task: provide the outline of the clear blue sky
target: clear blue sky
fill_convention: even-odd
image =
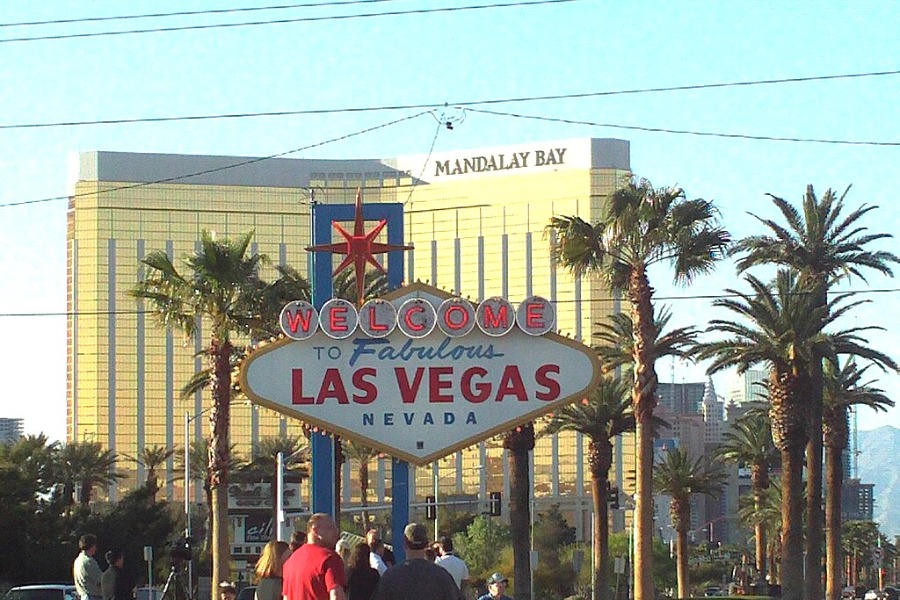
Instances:
[[[147,34],[9,43],[3,39],[93,31],[281,19],[495,3],[500,0],[398,0],[378,3],[166,19],[34,27],[0,27],[0,125],[48,122],[370,106],[453,103],[479,100],[898,70],[900,13],[895,2],[609,2],[585,0],[561,4]],[[634,171],[660,185],[681,185],[690,196],[716,199],[728,227],[737,237],[761,231],[746,212],[775,216],[766,191],[797,201],[809,182],[821,191],[853,185],[848,204],[879,204],[865,223],[878,232],[900,230],[900,210],[892,182],[900,164],[900,148],[716,138],[565,124],[468,112],[453,130],[439,129],[435,151],[584,136],[629,138]],[[766,136],[900,142],[900,75],[879,77],[492,105],[493,110],[620,125]],[[404,110],[227,120],[0,130],[0,205],[67,194],[69,155],[84,150],[245,155],[270,155],[321,142],[419,112]],[[65,200],[0,209],[0,314],[65,312]],[[65,413],[65,319],[61,317],[0,317],[0,372],[4,386],[0,415],[25,417],[27,431],[63,438]],[[56,1],[5,3],[0,23],[280,4],[255,0],[136,3],[99,1],[86,3]],[[425,115],[398,125],[290,156],[309,158],[386,157],[427,152],[437,131],[435,118]],[[871,341],[900,359],[895,340],[900,329],[898,292],[866,294],[873,303],[855,313],[854,324],[878,324],[888,329]],[[740,284],[729,264],[687,290],[671,289],[662,273],[656,279],[659,295],[712,294]],[[709,300],[670,301],[680,324],[704,325],[711,313]],[[900,424],[900,408],[883,415],[860,414],[861,428]],[[900,288],[900,281],[876,276],[850,284],[858,290]],[[881,376],[881,385],[900,402],[900,376]],[[686,380],[702,378],[702,367],[688,369]],[[900,242],[889,240],[880,247],[900,253]],[[444,118],[461,118],[460,112],[448,108]],[[726,378],[715,379],[720,393],[726,391]],[[668,380],[669,365],[660,365],[661,379]]]

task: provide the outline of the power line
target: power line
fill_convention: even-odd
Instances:
[[[151,314],[155,314],[155,311],[146,309],[142,310],[134,309],[135,310],[92,311],[29,312],[25,313],[0,313],[0,318],[60,317],[95,316],[109,316]],[[691,295],[663,296],[654,296],[653,301],[713,300],[731,298],[738,298],[753,297],[757,294],[726,294]],[[604,298],[584,299],[577,301],[573,299],[567,299],[554,301],[555,304],[583,304],[602,302],[611,302],[622,299],[610,296]],[[840,291],[841,294],[883,294],[900,292],[900,288],[882,288],[880,289],[868,289]],[[798,295],[803,292],[796,292],[789,295]]]
[[[143,14],[97,17],[89,17],[26,22],[0,23],[0,28],[13,27],[39,26],[63,24],[71,24],[89,22],[100,22],[122,20],[130,20],[154,18],[166,18],[180,16],[193,16],[200,15],[266,11],[270,11],[299,8],[312,8],[359,4],[364,4],[399,1],[395,0],[336,0],[334,1],[291,4],[256,7],[242,7],[226,9],[215,9],[195,11],[186,11],[163,13],[147,13]]]
[[[15,129],[29,129],[94,125],[101,125],[230,119],[369,112],[385,111],[433,109],[448,106],[467,108],[486,105],[579,99],[621,95],[633,95],[682,91],[692,91],[721,88],[784,84],[900,75],[900,70],[888,70],[829,75],[710,83],[663,87],[641,88],[563,94],[486,99],[455,102],[426,103],[314,109],[225,113],[198,115],[189,115],[154,117],[145,117],[37,123],[0,124],[0,130]]]
[[[892,147],[900,147],[900,141],[874,141],[810,138],[788,137],[701,131],[626,125],[541,116],[466,107],[459,107],[466,111],[491,115],[533,120],[619,129],[634,131],[723,138],[786,142],[865,146]]]
[[[260,21],[249,21],[234,23],[208,24],[111,31],[10,38],[0,39],[0,43],[26,42],[86,38],[138,34],[229,28],[321,21],[342,20],[418,14],[459,12],[498,8],[505,8],[578,2],[583,0],[515,0],[511,2],[449,7],[414,9],[369,13],[290,18]]]
[[[164,183],[169,183],[249,165],[299,152],[308,150],[361,135],[420,117],[431,112],[425,111],[413,115],[408,116],[385,123],[309,145],[278,153],[237,162],[232,164],[153,181],[130,184],[107,189],[64,196],[58,196],[12,203],[0,204],[0,208],[19,206],[63,200],[87,196],[93,196],[125,190],[134,189]]]

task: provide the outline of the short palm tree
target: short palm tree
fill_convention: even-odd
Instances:
[[[180,271],[164,251],[153,251],[142,261],[146,272],[130,294],[146,303],[163,326],[178,329],[191,339],[197,332],[197,324],[202,317],[208,341],[205,353],[209,364],[212,401],[209,464],[212,504],[212,581],[228,580],[231,565],[227,508],[227,488],[229,477],[229,438],[234,338],[242,335],[246,339],[262,337],[275,331],[281,309],[288,300],[309,299],[309,288],[304,280],[288,269],[278,267],[281,277],[269,284],[260,277],[260,270],[267,261],[263,255],[249,253],[252,231],[234,241],[216,238],[214,234],[203,231],[198,248],[184,259],[184,269]]]
[[[65,496],[67,504],[71,506],[77,494],[78,503],[82,506],[87,506],[91,499],[93,488],[97,486],[108,486],[123,477],[114,470],[118,459],[116,453],[111,450],[104,450],[100,442],[78,441],[68,443],[60,449],[59,453],[62,481],[65,487]]]
[[[782,525],[781,514],[782,496],[780,480],[775,477],[764,491],[758,501],[754,496],[746,496],[739,498],[738,516],[744,524],[755,529],[755,524],[762,524],[766,543],[766,555],[767,561],[766,570],[769,583],[780,583],[779,567],[781,554],[781,541]]]
[[[726,479],[726,473],[708,467],[701,456],[694,460],[684,448],[677,448],[666,453],[655,465],[653,481],[655,492],[671,496],[670,513],[673,527],[676,532],[677,597],[682,599],[691,598],[688,568],[688,554],[687,535],[691,525],[691,498],[695,493],[714,497],[721,493]]]
[[[159,489],[157,470],[166,463],[167,460],[175,454],[174,448],[167,448],[157,445],[143,447],[138,455],[133,457],[128,455],[122,455],[127,459],[145,468],[145,482],[147,487],[151,494],[151,500],[155,503],[156,495]]]
[[[822,330],[857,304],[840,305],[847,295],[833,299],[824,307],[817,307],[814,297],[792,271],[780,270],[773,285],[766,284],[748,274],[745,278],[753,290],[749,295],[730,289],[725,292],[738,297],[715,300],[714,306],[726,308],[740,317],[742,321],[711,320],[709,330],[731,336],[722,340],[700,344],[697,355],[702,359],[713,359],[707,372],[713,373],[732,366],[742,373],[758,364],[767,364],[770,373],[768,382],[769,412],[775,446],[780,452],[783,495],[783,548],[781,570],[784,599],[797,600],[803,597],[803,470],[805,449],[809,438],[810,364],[816,357],[826,356],[833,360],[839,354],[857,355],[878,363],[883,355],[867,347],[859,334],[869,328],[857,328],[826,334]]]
[[[289,436],[281,435],[263,437],[252,450],[251,459],[239,469],[236,474],[238,478],[246,482],[270,482],[271,504],[274,518],[273,522],[278,524],[276,475],[278,462],[277,457],[280,452],[283,458],[283,476],[285,481],[298,483],[309,476],[309,460],[308,447],[305,439],[298,436]]]
[[[652,342],[655,336],[653,294],[647,270],[657,263],[671,263],[676,282],[689,283],[698,275],[711,271],[730,241],[729,233],[717,225],[714,203],[701,199],[687,200],[681,188],[655,188],[645,179],[630,178],[611,195],[598,222],[590,223],[576,216],[552,217],[547,229],[557,233],[558,242],[552,253],[560,264],[577,275],[601,274],[611,289],[624,291],[630,304],[634,338],[632,402],[637,425],[635,538],[635,599],[650,600],[655,594],[652,572],[652,478],[653,458],[652,421],[656,398],[657,379]]]
[[[864,205],[844,215],[844,203],[849,187],[839,198],[831,188],[819,199],[810,184],[802,200],[800,210],[782,198],[770,195],[783,218],[784,224],[755,216],[768,230],[768,235],[754,235],[738,241],[731,250],[740,256],[737,265],[740,272],[757,265],[775,264],[789,268],[798,274],[804,285],[815,297],[814,305],[822,309],[827,303],[828,292],[839,279],[854,276],[865,280],[864,271],[871,270],[892,276],[891,263],[900,263],[900,257],[889,252],[868,250],[872,242],[893,237],[889,234],[871,234],[860,223],[862,218],[877,207]],[[815,574],[820,570],[822,546],[822,394],[823,386],[821,356],[811,362],[810,436],[807,452],[807,492],[806,501],[809,524],[805,550],[806,572]],[[822,594],[820,577],[807,577],[805,583],[805,597],[820,598]],[[833,600],[840,599],[840,589],[834,589],[827,598]]]
[[[768,417],[760,412],[755,412],[738,419],[724,435],[720,444],[716,449],[715,456],[721,460],[749,467],[754,504],[759,510],[763,502],[763,496],[770,483],[770,470],[779,457],[772,441],[771,428]],[[759,519],[751,523],[755,534],[755,565],[760,578],[765,580],[767,568],[766,553],[767,544],[765,523]]]
[[[592,545],[594,570],[593,577],[593,600],[606,600],[610,599],[609,578],[609,526],[608,505],[609,473],[613,460],[613,441],[623,433],[634,430],[635,425],[628,384],[617,378],[604,377],[589,398],[566,406],[554,413],[540,435],[549,435],[564,431],[575,431],[588,437],[588,462],[591,474],[591,487],[593,506],[593,536]]]
[[[894,406],[894,402],[882,390],[863,380],[866,368],[861,369],[852,361],[847,361],[839,370],[829,363],[825,364],[823,426],[825,453],[825,522],[826,562],[826,598],[832,598],[836,592],[838,598],[842,591],[843,557],[841,534],[842,518],[843,455],[849,445],[848,411],[855,406],[867,406],[877,411]]]
[[[358,476],[360,483],[361,501],[361,505],[363,509],[361,515],[364,529],[369,527],[368,494],[370,479],[369,468],[369,464],[380,455],[379,451],[354,441],[345,441],[343,449],[343,453],[346,458],[357,462],[358,468]]]

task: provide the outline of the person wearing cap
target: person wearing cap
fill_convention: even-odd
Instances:
[[[500,573],[496,572],[489,577],[486,582],[488,587],[488,593],[481,596],[478,600],[514,600],[510,597],[505,594],[508,583],[508,579]]]
[[[334,549],[340,536],[339,530],[334,520],[328,514],[317,513],[311,516],[307,524],[307,542],[291,554],[283,566],[283,581],[282,585],[284,600],[347,600],[346,591],[346,575],[343,561]]]
[[[427,560],[424,555],[430,544],[426,527],[417,523],[410,523],[404,530],[404,544],[406,551],[406,562],[388,569],[379,581],[372,600],[464,600],[463,596],[450,574],[444,569]]]

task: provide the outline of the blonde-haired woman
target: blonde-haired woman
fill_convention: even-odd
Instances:
[[[290,548],[286,542],[273,540],[267,543],[260,558],[256,564],[257,585],[255,595],[255,600],[282,600],[282,568],[285,561],[290,556]]]

